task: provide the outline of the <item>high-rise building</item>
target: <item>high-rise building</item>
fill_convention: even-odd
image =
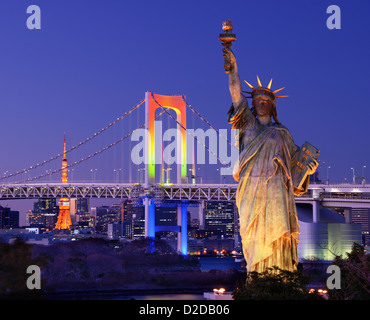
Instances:
[[[56,199],[54,198],[41,198],[37,200],[39,201],[34,202],[33,207],[33,211],[37,212],[50,213],[57,213],[59,212],[59,208],[58,208]]]
[[[361,224],[362,231],[363,245],[369,245],[370,239],[370,233],[369,235],[370,229],[370,209],[368,208],[352,208],[352,222],[357,224]]]
[[[122,212],[123,221],[128,221],[131,225],[131,234],[130,238],[141,238],[145,237],[145,210],[143,206],[136,206],[130,201],[124,201],[122,204],[123,211]]]
[[[28,226],[39,225],[44,224],[44,213],[40,211],[30,211],[26,213],[26,226]]]
[[[76,213],[83,214],[89,213],[89,199],[87,198],[78,198],[73,200],[75,200],[75,207]]]
[[[44,216],[45,231],[49,231],[53,230],[55,225],[56,225],[58,215],[54,213],[45,213]]]
[[[215,235],[221,238],[228,239],[234,239],[234,223],[235,205],[233,202],[217,201],[206,201],[204,205],[204,214],[203,212],[204,220],[204,229],[209,231],[213,231]]]
[[[123,224],[123,228],[126,228],[125,237],[129,237],[128,234],[128,230],[132,231],[131,232],[131,238],[140,238],[145,237],[145,208],[142,206],[137,206],[129,201],[123,201],[121,205],[122,210],[121,213],[121,221],[125,222],[127,221],[131,223],[131,228]],[[177,226],[177,206],[156,206],[155,211],[155,226]],[[177,233],[170,231],[157,231],[155,236],[162,237],[175,237]],[[188,219],[188,224],[190,224],[190,216]],[[118,228],[118,226],[112,226],[112,228]],[[189,217],[190,215],[189,211],[188,213]],[[118,208],[118,205],[115,206]]]
[[[71,220],[74,225],[88,227],[86,226],[92,227],[91,222],[92,220],[89,212],[90,210],[89,202],[89,198],[74,198],[70,199],[70,212]]]
[[[362,239],[362,245],[369,245],[370,243],[370,209],[368,208],[348,208],[346,209],[350,211],[350,220],[349,222],[361,225]],[[340,216],[345,217],[344,208],[330,208],[339,214]]]
[[[0,206],[0,229],[10,229],[19,228],[19,211],[14,211],[10,210],[10,208]]]
[[[176,226],[177,224],[177,207],[173,207],[169,206],[170,207],[156,207],[155,210],[155,225],[158,226]]]
[[[95,227],[95,231],[98,233],[107,234],[108,230],[108,226],[109,224],[113,224],[115,222],[119,222],[121,214],[119,210],[115,207],[104,206],[100,206],[95,208],[94,213],[96,214]]]
[[[53,230],[57,220],[59,209],[57,202],[55,198],[41,198],[37,200],[39,201],[34,202],[33,206],[33,210],[26,213],[26,226],[38,228],[40,233],[47,231]]]
[[[117,239],[124,238],[128,239],[132,237],[131,222],[129,221],[118,221],[120,222],[116,222],[108,224],[108,237],[111,239]]]
[[[132,220],[132,238],[144,238],[145,236],[145,208],[140,206],[136,207],[133,207]]]

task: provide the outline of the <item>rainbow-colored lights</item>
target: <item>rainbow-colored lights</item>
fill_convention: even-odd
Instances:
[[[162,107],[172,109],[176,111],[177,120],[182,126],[178,125],[177,128],[181,133],[181,138],[178,142],[179,150],[181,150],[177,160],[177,164],[180,165],[177,175],[178,175],[177,180],[182,183],[186,183],[187,177],[187,169],[186,136],[186,104],[183,96],[170,96],[154,94],[150,92],[146,92],[145,99],[146,128],[149,134],[148,138],[147,153],[147,166],[148,184],[155,184],[155,110]]]

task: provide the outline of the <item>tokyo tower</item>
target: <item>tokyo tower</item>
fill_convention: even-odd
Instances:
[[[69,199],[67,198],[61,198],[59,204],[59,210],[58,219],[56,224],[55,229],[69,229],[72,224],[70,215],[69,204]],[[67,175],[67,169],[66,148],[66,139],[64,134],[64,150],[62,164],[62,183],[67,183],[68,180]]]

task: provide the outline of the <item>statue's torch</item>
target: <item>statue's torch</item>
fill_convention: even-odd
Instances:
[[[236,35],[232,33],[233,27],[230,20],[222,22],[222,28],[224,32],[219,35],[219,40],[222,41],[222,45],[226,48],[230,48],[232,44],[232,42],[236,40]],[[230,62],[229,58],[225,56],[224,59],[224,67],[225,73],[229,73],[230,69]]]

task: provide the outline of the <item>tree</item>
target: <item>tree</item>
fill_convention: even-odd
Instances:
[[[21,239],[17,239],[12,244],[4,243],[0,243],[0,296],[3,298],[34,298],[40,296],[41,290],[29,290],[26,285],[28,276],[30,276],[27,272],[27,268],[31,265],[36,265],[41,268],[46,265],[46,257],[41,255],[36,258],[32,257],[31,245],[27,244]]]
[[[336,289],[328,290],[330,300],[370,300],[370,256],[365,253],[364,247],[354,242],[350,253],[346,253],[347,257],[343,259],[340,255],[336,257],[332,264],[337,266],[340,268],[341,274],[340,289]]]
[[[236,300],[290,300],[313,299],[322,299],[317,293],[309,293],[307,286],[309,282],[309,276],[306,275],[299,271],[291,272],[286,270],[282,270],[276,266],[272,268],[267,268],[263,273],[253,272],[248,273],[245,281],[241,280],[238,283],[233,293],[233,298]]]

